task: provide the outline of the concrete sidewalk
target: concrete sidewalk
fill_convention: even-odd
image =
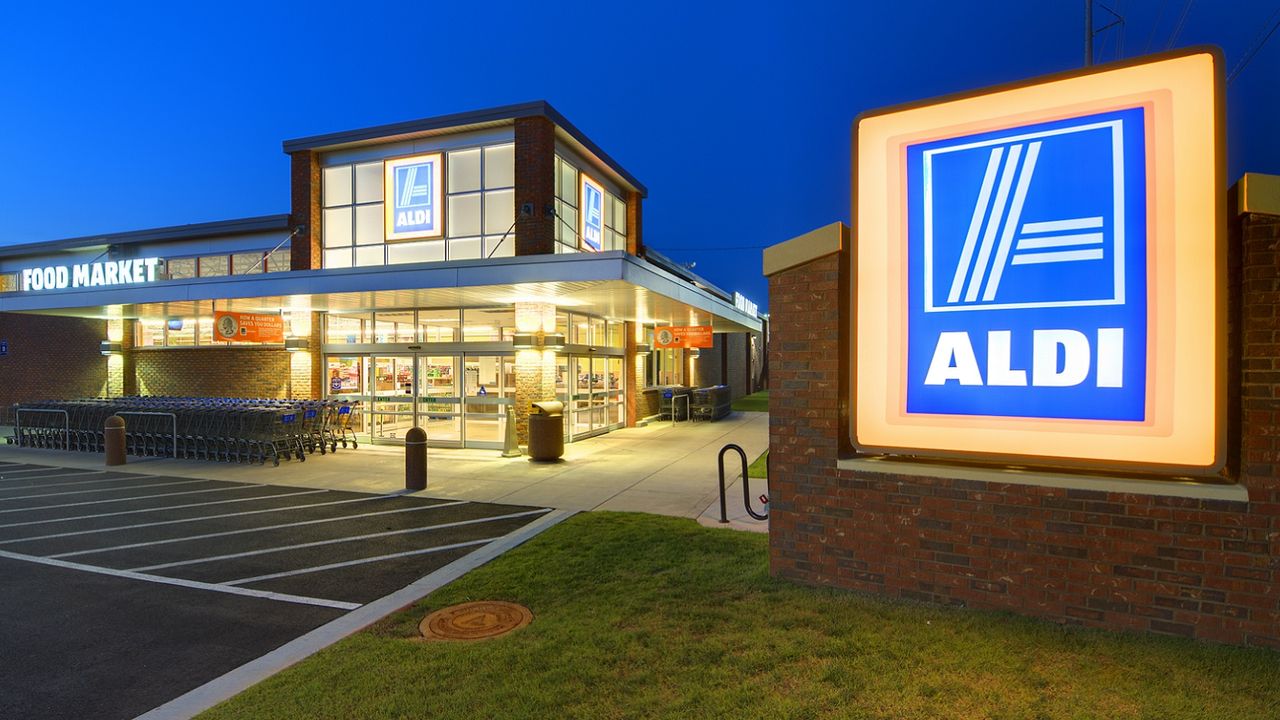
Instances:
[[[567,445],[565,458],[557,463],[533,463],[525,457],[502,458],[497,450],[431,448],[429,452],[427,496],[581,510],[635,511],[694,518],[714,526],[718,517],[717,454],[727,442],[743,447],[749,463],[768,447],[768,413],[737,412],[715,423],[652,423],[645,427],[627,428]],[[381,493],[393,492],[404,488],[404,461],[401,447],[363,445],[357,450],[339,448],[337,454],[309,456],[305,462],[285,461],[279,467],[154,458],[129,458],[129,472]],[[23,462],[101,469],[103,456],[84,453],[31,449],[0,445],[0,461]],[[743,510],[737,457],[726,455],[727,502],[733,527],[764,531],[768,524],[749,519]],[[753,497],[766,492],[763,480],[755,480],[751,488]]]

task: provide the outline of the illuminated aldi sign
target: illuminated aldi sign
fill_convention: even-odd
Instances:
[[[1043,460],[1051,463],[1216,470],[1221,464],[1224,388],[1222,191],[1219,59],[1213,51],[1191,51],[964,96],[871,113],[859,119],[856,131],[856,285],[853,442],[865,450]]]
[[[580,214],[580,235],[582,248],[592,251],[600,251],[603,244],[604,218],[604,188],[583,173],[581,177],[580,197],[581,201]]]
[[[385,160],[384,167],[385,234],[387,241],[442,237],[444,232],[443,219],[443,153],[430,153],[416,156]]]

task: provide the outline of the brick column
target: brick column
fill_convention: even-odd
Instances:
[[[624,322],[624,349],[623,370],[625,413],[625,427],[634,427],[637,420],[637,406],[639,391],[643,384],[643,373],[642,356],[637,353],[636,324],[632,322]]]
[[[514,401],[514,411],[517,434],[517,442],[522,445],[527,444],[530,408],[533,402],[556,399],[555,371],[556,363],[556,352],[535,349],[522,349],[515,352],[516,389]]]
[[[291,154],[291,205],[290,224],[295,228],[305,225],[305,230],[296,234],[290,244],[291,270],[319,269],[322,265],[321,242],[321,169],[317,153],[310,151],[300,151]]]
[[[634,255],[642,254],[643,247],[642,228],[642,197],[638,191],[628,191],[626,199],[627,213],[627,252]]]
[[[516,219],[515,255],[551,254],[555,252],[555,228],[558,221],[554,216],[555,184],[554,170],[555,146],[555,126],[548,118],[537,116],[515,119],[515,211]],[[522,214],[522,207],[530,210],[529,214]]]

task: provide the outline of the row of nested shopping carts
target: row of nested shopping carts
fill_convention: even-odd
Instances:
[[[333,452],[340,446],[358,447],[352,421],[359,412],[359,404],[338,400],[293,400],[236,398],[136,396],[19,403],[12,407],[13,434],[7,438],[8,443],[28,447],[104,452],[105,445],[104,429],[107,418],[116,414],[124,420],[127,455],[188,458],[230,462],[265,462],[269,459],[278,466],[282,458],[304,461],[307,454]]]

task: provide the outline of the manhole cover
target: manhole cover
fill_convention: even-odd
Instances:
[[[479,640],[499,636],[525,626],[532,621],[532,613],[527,607],[503,601],[477,601],[457,605],[436,611],[425,617],[418,627],[424,639],[439,640]]]

